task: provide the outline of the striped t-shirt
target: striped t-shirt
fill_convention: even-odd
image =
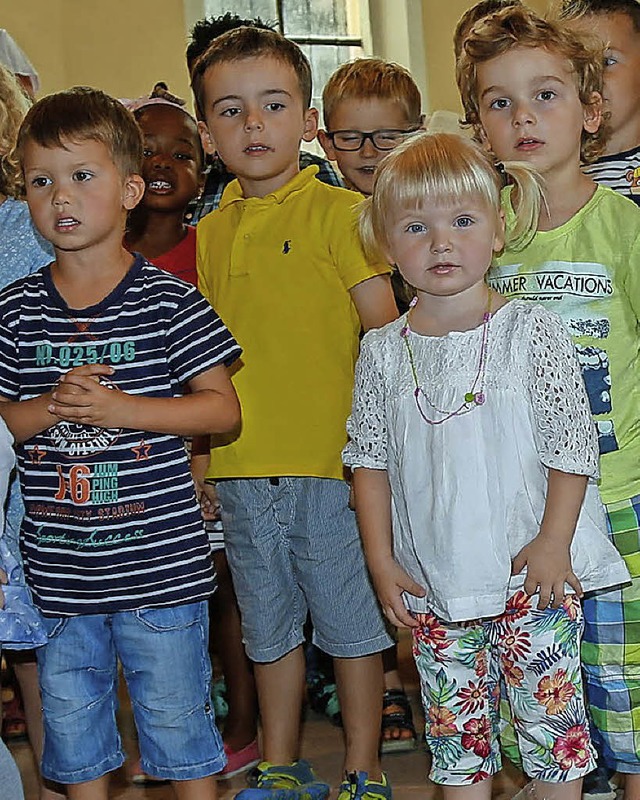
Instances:
[[[601,157],[594,162],[582,166],[582,171],[599,184],[606,186],[626,196],[640,206],[640,146],[627,151]]]
[[[60,616],[112,612],[193,602],[207,597],[214,587],[209,547],[195,495],[183,441],[180,437],[129,429],[108,429],[62,421],[19,446],[18,457],[26,511],[22,528],[22,546],[26,576],[37,604],[45,614]],[[68,307],[54,286],[48,266],[0,292],[0,395],[11,400],[25,400],[48,392],[61,375],[80,365],[96,362],[111,365],[116,371],[103,383],[113,390],[151,397],[176,397],[185,383],[212,367],[233,362],[241,350],[218,316],[194,287],[154,267],[138,256],[124,279],[101,303],[78,312]]]

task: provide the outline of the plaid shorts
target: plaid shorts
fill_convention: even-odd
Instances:
[[[584,600],[585,629],[581,652],[587,698],[594,725],[594,743],[609,767],[623,773],[640,773],[640,495],[629,500],[607,505],[609,535],[626,562],[632,577],[631,583],[614,589],[593,593]]]

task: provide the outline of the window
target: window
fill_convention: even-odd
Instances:
[[[228,11],[248,19],[259,17],[266,23],[274,23],[276,28],[291,40],[299,44],[311,63],[313,78],[313,90],[312,105],[321,111],[321,100],[322,90],[329,77],[339,65],[364,55],[363,28],[361,21],[361,0],[236,0],[232,3],[227,0],[205,0],[204,4],[206,16],[220,16]]]

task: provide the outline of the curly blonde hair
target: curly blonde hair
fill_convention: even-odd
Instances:
[[[22,174],[14,154],[14,150],[18,132],[20,125],[30,106],[30,102],[22,90],[13,73],[0,64],[0,193],[10,196],[20,196],[23,192]]]
[[[456,66],[456,77],[465,113],[465,122],[473,127],[477,137],[481,135],[477,73],[478,65],[484,63],[517,47],[541,48],[567,59],[573,71],[580,101],[584,107],[592,105],[594,92],[602,96],[604,61],[604,46],[597,38],[582,34],[559,21],[546,20],[522,6],[511,6],[482,18],[468,32],[462,46],[462,52]],[[581,136],[581,157],[584,162],[591,162],[602,153],[609,135],[609,127],[604,121],[594,134],[583,130]]]

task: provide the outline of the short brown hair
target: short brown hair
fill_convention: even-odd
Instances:
[[[142,134],[132,114],[120,102],[101,91],[87,87],[74,87],[68,90],[46,96],[37,102],[28,112],[20,128],[16,150],[21,163],[24,155],[24,148],[27,142],[32,141],[45,148],[63,148],[66,141],[95,140],[105,145],[123,178],[141,172],[143,145]]]
[[[323,103],[323,114],[325,127],[329,130],[331,116],[338,103],[346,99],[365,98],[392,99],[402,106],[408,123],[420,124],[421,118],[421,97],[419,89],[408,70],[396,63],[376,58],[362,58],[342,65],[331,75],[324,88],[322,97]]]
[[[465,113],[465,122],[473,126],[478,134],[481,128],[478,100],[477,66],[516,47],[541,48],[566,58],[570,63],[575,76],[579,99],[584,107],[592,104],[592,94],[596,92],[602,95],[604,60],[604,47],[596,38],[580,34],[565,24],[544,19],[522,6],[512,6],[483,18],[475,25],[464,40],[462,52],[456,68],[456,77]],[[583,130],[581,137],[581,156],[584,161],[591,161],[603,151],[608,134],[608,126],[601,124],[599,130],[593,134]]]
[[[299,85],[304,108],[309,108],[311,103],[312,81],[311,68],[308,60],[298,45],[274,31],[252,27],[241,27],[229,31],[216,38],[202,55],[196,61],[192,71],[191,84],[199,118],[205,119],[204,75],[212,67],[219,64],[259,57],[269,57],[289,65],[295,72]]]

